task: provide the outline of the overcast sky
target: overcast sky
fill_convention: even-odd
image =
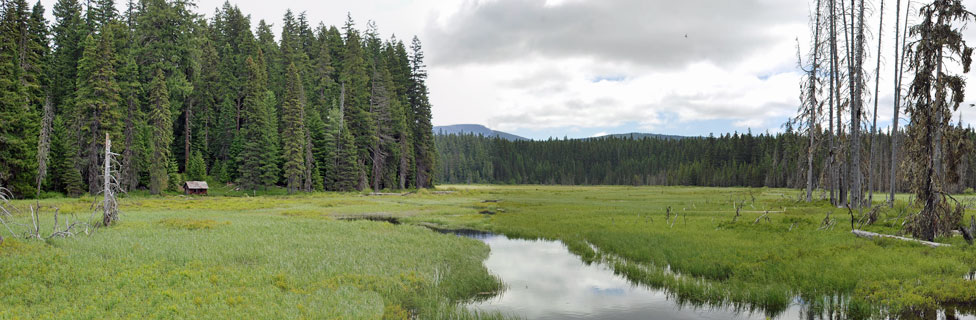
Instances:
[[[796,62],[797,40],[805,49],[809,41],[810,3],[806,0],[370,0],[350,1],[310,0],[230,1],[252,17],[252,27],[262,18],[278,27],[286,8],[306,13],[311,21],[340,26],[349,11],[362,30],[367,20],[375,20],[384,36],[395,34],[403,40],[418,35],[424,44],[430,78],[429,83],[434,125],[474,123],[532,138],[561,137],[587,137],[606,133],[643,132],[685,135],[704,135],[737,131],[780,132],[785,121],[796,113],[801,75]],[[893,95],[892,68],[894,0],[887,0],[883,33],[881,89],[878,126],[886,129],[891,120]],[[197,0],[198,12],[210,16],[225,0]],[[872,58],[877,50],[877,7],[869,14]],[[976,121],[975,109],[962,110],[966,122]],[[873,90],[874,58],[868,62]],[[966,38],[976,44],[976,33],[968,30]],[[964,0],[967,7],[976,9],[976,0]],[[48,11],[56,0],[42,0]],[[873,98],[866,107],[873,110]]]

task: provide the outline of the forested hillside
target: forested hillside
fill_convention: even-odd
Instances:
[[[515,141],[471,135],[448,135],[435,137],[440,157],[437,170],[437,181],[448,183],[548,184],[571,185],[655,185],[785,187],[802,188],[806,182],[806,156],[807,141],[803,134],[788,127],[785,133],[776,135],[764,134],[728,134],[716,137],[687,137],[680,139],[645,138],[641,139],[621,138],[551,140],[541,141]],[[976,185],[976,156],[967,153],[959,170],[962,180],[952,188],[956,193]],[[878,178],[872,187],[877,191],[886,190],[888,173],[887,167],[864,165],[864,170],[871,169]],[[814,173],[815,179],[824,184],[828,173],[818,161]],[[887,147],[891,140],[889,135],[881,134],[876,137],[879,144]],[[908,190],[909,186],[904,176],[900,174],[897,179],[900,190]],[[976,140],[976,131],[968,129],[961,132]],[[817,154],[816,161],[828,156],[825,151]]]
[[[210,179],[219,182],[232,182],[251,190],[279,184],[293,191],[431,187],[435,156],[423,52],[416,36],[408,45],[395,37],[383,38],[372,20],[360,32],[351,16],[339,27],[308,21],[305,14],[288,11],[281,21],[281,35],[274,35],[271,23],[262,20],[253,26],[249,16],[228,2],[207,17],[196,12],[192,0],[131,0],[125,12],[118,12],[113,0],[86,1],[60,0],[53,6],[54,21],[45,21],[45,8],[22,0],[3,1],[0,22],[0,184],[20,196],[32,195],[39,181],[43,189],[72,195],[99,190],[98,171],[107,134],[112,140],[112,151],[121,155],[117,167],[124,189],[149,189],[153,194],[173,189],[184,180]]]

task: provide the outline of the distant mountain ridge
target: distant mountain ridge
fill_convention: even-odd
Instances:
[[[677,140],[682,139],[687,137],[683,136],[671,135],[649,133],[630,132],[632,133],[615,134],[611,134],[588,138],[586,139],[595,139],[612,138],[629,139],[638,140],[646,138],[662,139],[667,140]]]
[[[486,137],[497,137],[512,141],[518,141],[531,140],[526,138],[512,134],[500,131],[492,130],[482,125],[476,124],[456,124],[458,125],[436,126],[433,129],[434,133],[438,135],[452,135],[467,134],[480,135]]]
[[[453,135],[468,134],[479,135],[490,138],[497,137],[511,141],[526,141],[531,139],[508,133],[491,129],[485,126],[477,124],[456,124],[458,125],[436,126],[432,129],[436,135]],[[679,140],[687,137],[683,136],[648,133],[630,132],[632,133],[611,134],[587,138],[579,138],[579,140],[601,139],[605,139],[609,138],[638,140],[646,138],[669,140]]]

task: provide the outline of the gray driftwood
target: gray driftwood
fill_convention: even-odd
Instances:
[[[898,236],[877,233],[854,229],[852,232],[856,236],[869,239],[879,238],[887,238],[918,243],[934,248],[939,247],[948,247],[952,245],[948,244],[940,243],[926,241]]]

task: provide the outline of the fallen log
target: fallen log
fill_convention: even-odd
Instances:
[[[934,248],[939,247],[948,247],[952,245],[948,244],[925,241],[911,238],[877,233],[854,229],[852,232],[856,236],[869,239],[873,239],[877,237],[883,238],[887,238],[918,243],[924,245]]]

